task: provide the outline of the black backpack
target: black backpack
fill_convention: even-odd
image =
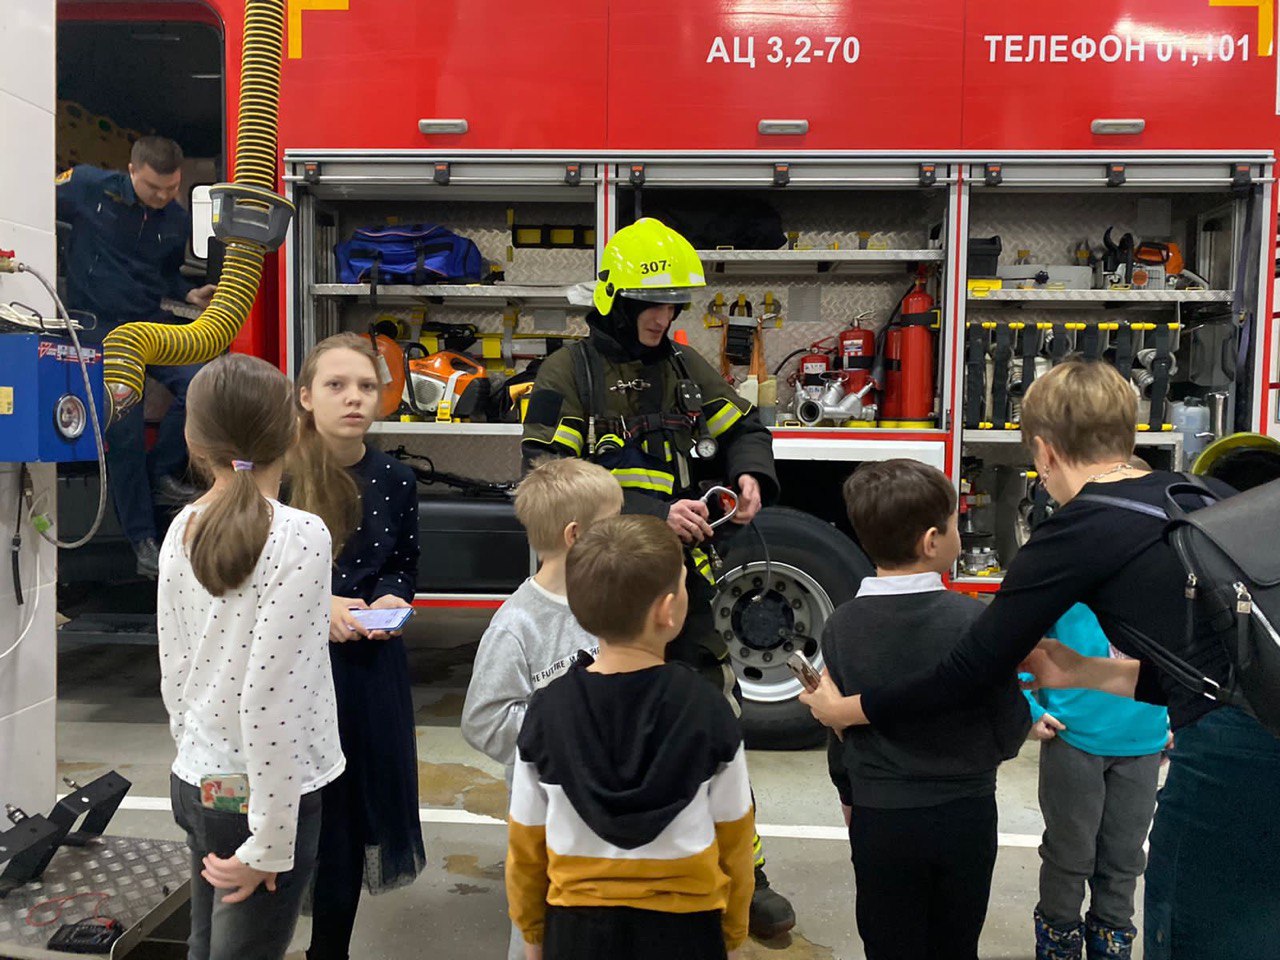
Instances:
[[[1166,491],[1164,508],[1125,498],[1083,493],[1079,498],[1168,520],[1165,537],[1186,570],[1186,650],[1196,637],[1212,636],[1224,647],[1231,672],[1225,685],[1219,684],[1131,625],[1112,620],[1113,624],[1143,655],[1188,688],[1212,700],[1242,708],[1254,716],[1275,735],[1280,736],[1280,572],[1280,480],[1222,499],[1195,476],[1171,485]],[[1188,510],[1177,498],[1192,495],[1205,505]]]

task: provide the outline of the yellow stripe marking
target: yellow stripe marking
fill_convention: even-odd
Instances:
[[[1209,7],[1257,7],[1257,55],[1261,57],[1268,57],[1273,54],[1274,38],[1275,0],[1209,0]]]
[[[303,55],[302,48],[302,13],[310,10],[329,11],[347,11],[349,7],[349,0],[287,0],[288,24],[288,59],[301,59]]]

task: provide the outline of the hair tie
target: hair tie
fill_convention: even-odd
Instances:
[[[232,460],[231,462],[234,471],[252,471],[254,468],[254,464],[252,461],[242,460]]]

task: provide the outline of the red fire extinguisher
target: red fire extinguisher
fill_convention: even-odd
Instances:
[[[801,357],[799,363],[799,390],[805,397],[819,401],[826,386],[826,375],[831,371],[832,361],[830,353],[820,351],[820,344],[815,344],[810,347],[811,352]]]
[[[838,336],[839,353],[845,392],[854,393],[861,389],[872,376],[872,371],[876,357],[876,340],[874,332],[861,326],[861,318],[857,318],[850,328],[841,331]],[[871,404],[872,398],[868,397],[866,402]]]
[[[934,417],[935,336],[932,329],[934,300],[925,288],[928,277],[928,266],[920,265],[914,287],[902,300],[898,317],[890,322],[884,337],[885,383],[880,415],[883,420],[927,422]]]

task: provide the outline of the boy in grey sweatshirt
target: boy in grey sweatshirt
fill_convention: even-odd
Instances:
[[[595,521],[618,515],[623,505],[622,489],[609,471],[587,460],[547,459],[528,473],[517,489],[514,509],[540,562],[538,572],[519,587],[496,612],[480,641],[464,705],[461,730],[469,745],[504,765],[507,785],[511,788],[518,738],[532,694],[568,670],[583,649],[594,657],[599,649],[597,639],[580,626],[569,608],[565,583],[568,550]],[[525,954],[523,934],[512,924],[508,960],[523,960]]]
[[[565,588],[565,563],[568,550],[593,522],[619,514],[622,506],[622,489],[607,469],[577,458],[546,460],[530,472],[516,490],[515,511],[540,562],[538,573],[519,587],[496,612],[479,645],[464,706],[461,727],[464,739],[473,747],[504,765],[510,786],[517,741],[529,700],[535,691],[568,670],[580,650],[597,653],[598,641],[579,626],[568,606]]]

